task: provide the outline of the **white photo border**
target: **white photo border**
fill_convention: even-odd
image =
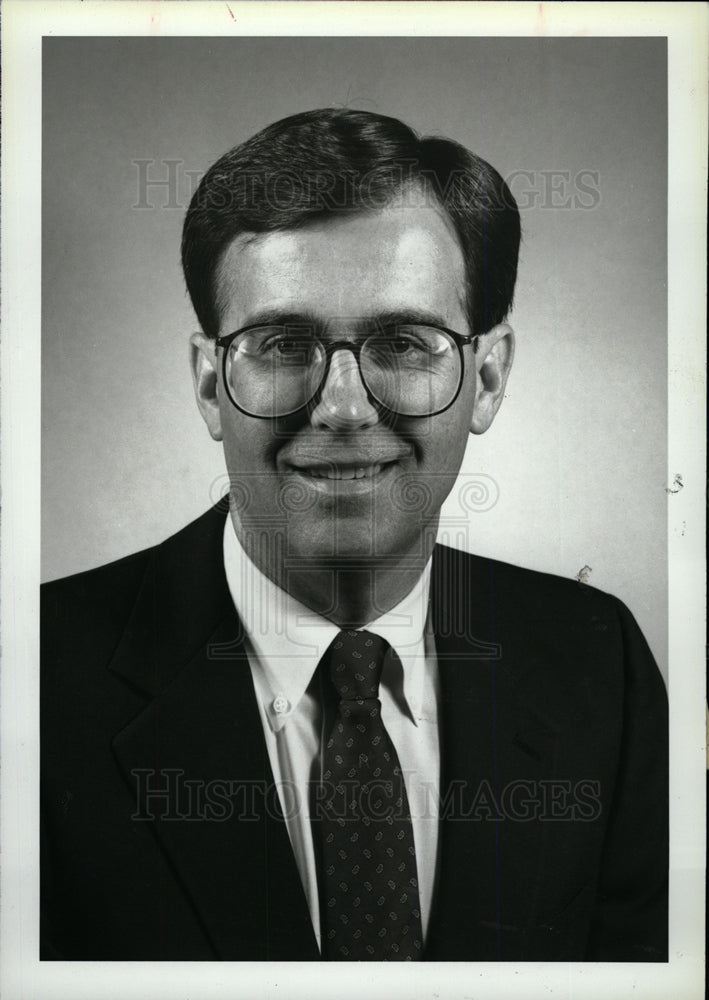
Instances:
[[[0,942],[3,959],[0,992],[7,1000],[72,996],[73,1000],[176,998],[352,996],[537,997],[548,992],[557,997],[595,1000],[599,997],[703,997],[704,967],[705,771],[705,421],[707,57],[708,10],[703,3],[593,3],[305,2],[251,0],[222,2],[5,0],[2,12],[4,98],[2,129],[2,572],[1,593],[2,650],[0,728],[2,772],[0,830],[2,841]],[[41,48],[45,35],[152,35],[174,36],[247,35],[588,36],[667,36],[668,44],[669,104],[668,167],[668,357],[669,453],[667,484],[680,472],[685,488],[668,496],[671,816],[670,956],[668,964],[532,963],[423,963],[408,967],[364,963],[333,987],[331,967],[317,963],[40,962],[38,958],[39,868],[38,606],[40,562],[40,332]]]

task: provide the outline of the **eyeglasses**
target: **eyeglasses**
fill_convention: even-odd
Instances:
[[[477,347],[477,337],[436,326],[396,323],[354,340],[325,341],[314,335],[312,327],[292,324],[247,326],[216,340],[217,347],[223,350],[222,366],[223,380],[232,404],[247,415],[265,419],[287,416],[316,403],[326,382],[332,356],[338,350],[350,350],[354,355],[370,401],[395,415],[417,417],[437,415],[451,406],[459,394],[464,374],[463,346],[472,343]]]

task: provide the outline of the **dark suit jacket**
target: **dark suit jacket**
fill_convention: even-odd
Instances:
[[[283,960],[319,958],[308,910],[284,822],[275,813],[272,776],[237,616],[227,588],[222,559],[223,512],[214,509],[158,547],[43,587],[41,713],[42,788],[41,957],[66,959]],[[664,684],[632,616],[618,600],[587,586],[439,547],[434,554],[431,595],[442,696],[442,807],[438,872],[425,956],[429,960],[667,960],[667,711]],[[209,802],[187,801],[177,774],[208,793]],[[145,794],[170,788],[165,796]]]

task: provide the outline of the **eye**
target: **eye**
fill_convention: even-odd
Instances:
[[[318,343],[313,337],[285,335],[271,338],[264,343],[260,352],[260,357],[274,367],[295,371],[309,368],[315,365],[319,359]]]
[[[436,329],[422,326],[407,326],[401,325],[392,328],[390,332],[373,340],[370,345],[374,352],[383,357],[396,358],[400,361],[422,359],[438,354],[447,347],[446,341],[442,339],[440,332]]]
[[[303,365],[311,362],[317,351],[317,340],[308,332],[296,329],[290,330],[281,326],[254,328],[245,332],[235,345],[235,349],[241,354],[256,359],[266,360],[273,364],[284,363],[291,365]]]
[[[399,335],[388,342],[389,350],[398,355],[402,355],[412,352],[428,351],[429,348],[416,337],[411,335]]]
[[[313,351],[313,343],[311,339],[307,338],[286,336],[284,337],[276,338],[267,343],[266,349],[271,350],[280,355],[285,356],[292,356],[307,355]]]

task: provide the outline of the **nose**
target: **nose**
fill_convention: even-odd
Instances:
[[[311,414],[311,422],[314,427],[339,431],[348,431],[375,425],[379,420],[377,411],[368,398],[362,379],[357,361],[352,351],[338,348],[331,357],[329,371],[318,402]]]

